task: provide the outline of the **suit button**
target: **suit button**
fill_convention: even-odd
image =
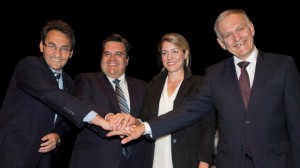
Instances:
[[[250,122],[251,121],[247,120],[246,119],[245,124],[250,124]]]
[[[173,139],[172,141],[173,143],[177,143],[177,139]]]

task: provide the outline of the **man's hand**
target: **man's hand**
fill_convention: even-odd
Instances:
[[[41,153],[47,153],[55,149],[57,145],[60,141],[60,138],[58,134],[56,133],[50,133],[43,137],[42,138],[41,140],[43,141],[40,146],[39,151]]]
[[[145,127],[144,124],[139,124],[141,125],[132,125],[129,129],[129,127],[124,128],[126,129],[118,130],[119,131],[115,130],[111,131],[107,134],[107,137],[116,136],[116,135],[123,136],[124,136],[124,137],[121,142],[123,144],[125,144],[131,141],[132,140],[138,139],[141,135],[143,135],[145,131]]]
[[[113,123],[106,120],[102,117],[100,115],[96,115],[92,121],[91,123],[95,125],[99,126],[106,130],[113,130],[113,126],[114,127]]]
[[[131,115],[127,113],[122,113],[124,112],[115,114],[111,113],[108,115],[107,116],[106,120],[108,120],[111,124],[113,128],[111,129],[114,130],[121,130],[129,126],[134,125],[135,125],[138,120],[138,119],[135,118]]]

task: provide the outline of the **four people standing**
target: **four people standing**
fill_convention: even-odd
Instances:
[[[144,109],[142,119],[152,119],[142,124],[133,126],[125,130],[109,132],[109,136],[126,133],[127,137],[122,140],[122,145],[132,140],[133,145],[129,144],[131,156],[128,160],[122,155],[122,149],[126,147],[121,145],[119,137],[110,137],[106,139],[90,129],[82,128],[76,141],[72,157],[71,167],[90,167],[94,166],[113,167],[129,167],[133,165],[143,168],[145,152],[145,143],[143,138],[138,138],[143,134],[152,139],[158,138],[151,150],[155,159],[150,159],[151,164],[161,163],[155,156],[162,153],[157,151],[164,148],[169,153],[160,157],[169,156],[169,164],[177,167],[177,159],[170,157],[172,147],[170,141],[177,133],[186,131],[196,125],[198,121],[203,122],[213,113],[213,108],[217,110],[219,125],[219,139],[217,157],[217,167],[240,167],[251,168],[270,167],[275,168],[300,167],[300,100],[300,79],[298,70],[292,57],[285,55],[261,52],[254,44],[255,29],[253,24],[243,10],[231,9],[221,13],[216,20],[214,29],[220,46],[225,50],[229,51],[233,56],[207,68],[204,80],[200,85],[198,78],[194,81],[199,88],[190,87],[191,92],[186,94],[187,98],[179,102],[177,98],[183,91],[185,84],[189,82],[189,76],[194,79],[187,67],[183,66],[174,79],[171,73],[177,61],[183,65],[188,57],[186,50],[175,43],[168,41],[162,41],[161,48],[162,61],[166,70],[162,72],[151,81],[149,89],[158,88],[146,96],[145,107],[149,103],[149,109]],[[110,123],[122,121],[131,124],[137,124],[137,120],[132,117],[138,117],[141,109],[143,98],[147,88],[145,82],[136,79],[125,75],[125,70],[128,63],[129,46],[127,41],[118,35],[113,35],[104,40],[100,73],[93,73],[81,74],[77,77],[78,87],[75,92],[81,101],[69,94],[75,89],[72,79],[61,69],[72,56],[75,43],[73,30],[62,21],[57,22],[49,22],[43,30],[40,45],[43,58],[27,57],[19,62],[12,77],[7,93],[0,112],[0,162],[2,167],[50,167],[49,157],[44,158],[44,154],[52,150],[56,145],[59,138],[58,129],[62,128],[60,118],[65,118],[73,122],[77,127],[82,127],[85,122],[95,124],[109,130],[118,128],[118,124],[113,126]],[[119,79],[127,102],[130,109],[130,114],[121,112],[114,90],[114,79]],[[249,98],[243,98],[244,88],[240,87],[239,79],[244,70],[249,83],[250,93]],[[205,148],[200,144],[211,144],[213,140],[209,132],[207,137],[200,137],[197,151],[210,153],[210,148]],[[53,71],[61,72],[63,84],[63,90],[59,90]],[[153,106],[146,100],[156,98]],[[246,62],[245,69],[241,69],[239,63]],[[203,155],[195,158],[206,162]],[[197,93],[191,94],[195,89]],[[175,57],[177,53],[181,57]],[[156,109],[150,112],[150,108]],[[101,115],[108,120],[103,119]]]

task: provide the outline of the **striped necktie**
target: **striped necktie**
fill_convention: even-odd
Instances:
[[[125,98],[125,96],[119,84],[120,80],[116,79],[113,81],[115,84],[115,91],[119,106],[121,111],[126,113],[130,113],[129,108],[127,102]],[[131,149],[128,145],[127,147],[123,147],[122,149],[122,153],[126,159],[132,158],[131,157],[132,155],[131,150]]]
[[[117,97],[118,103],[122,112],[129,113],[130,113],[129,108],[127,102],[125,98],[125,96],[121,88],[119,82],[121,81],[117,79],[116,78],[113,82],[115,83],[115,92]]]

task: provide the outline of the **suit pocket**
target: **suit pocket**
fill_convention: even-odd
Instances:
[[[274,151],[276,154],[280,154],[285,153],[291,151],[291,147],[289,142],[280,142],[282,143],[274,144],[273,143],[272,147]]]

